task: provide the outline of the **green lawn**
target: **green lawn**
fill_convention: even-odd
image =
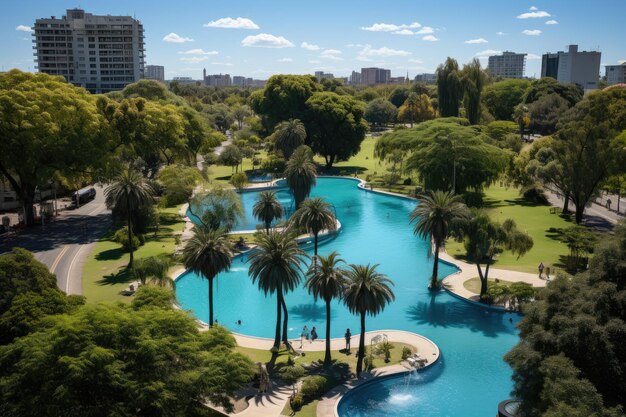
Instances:
[[[572,221],[550,213],[550,206],[530,204],[521,199],[517,189],[495,185],[485,190],[486,197],[485,201],[488,212],[493,220],[501,221],[511,217],[516,223],[519,229],[528,233],[533,239],[534,244],[532,249],[525,255],[519,259],[509,252],[505,252],[498,257],[494,266],[498,268],[527,272],[536,272],[538,264],[542,262],[546,266],[551,267],[553,271],[563,269],[561,257],[568,255],[569,251],[566,245],[557,238],[559,234],[550,232],[549,228],[564,229],[573,226]],[[462,259],[465,253],[462,243],[450,241],[447,244],[447,250],[450,255]]]
[[[474,277],[464,282],[463,285],[467,290],[475,294],[480,294],[481,283],[479,277]],[[498,278],[489,278],[488,280],[489,284],[494,284],[496,279],[498,279],[498,284],[502,285],[507,287],[513,284],[513,282],[499,279]]]
[[[115,230],[111,230],[98,241],[86,260],[83,270],[83,291],[88,303],[94,303],[102,301],[122,301],[129,302],[133,297],[123,296],[118,293],[125,289],[133,279],[126,268],[129,260],[129,254],[122,251],[120,245],[110,240]],[[162,215],[160,229],[155,236],[152,232],[146,234],[146,243],[135,251],[135,259],[158,255],[163,253],[172,254],[174,250],[174,232],[181,232],[184,227],[184,223],[178,214],[179,207],[158,210]]]

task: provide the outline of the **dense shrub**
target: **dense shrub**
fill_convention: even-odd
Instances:
[[[476,208],[480,208],[484,205],[483,198],[483,193],[481,192],[465,192],[462,197],[465,203],[468,207]]]
[[[329,381],[327,377],[319,375],[315,375],[313,376],[309,376],[303,379],[302,386],[300,391],[305,398],[309,400],[316,398],[320,396],[326,392],[329,384]]]
[[[242,190],[248,182],[248,178],[245,173],[241,172],[237,173],[236,173],[231,176],[230,183],[238,190]]]
[[[302,395],[300,394],[296,394],[290,398],[290,405],[292,410],[295,411],[299,411],[302,407],[304,403],[304,400]]]
[[[522,190],[522,198],[526,201],[536,204],[548,204],[548,200],[543,189],[537,186],[533,185]]]

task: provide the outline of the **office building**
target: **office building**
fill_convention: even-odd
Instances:
[[[37,71],[53,75],[61,75],[69,82],[77,86],[81,86],[94,93],[103,93],[122,89],[127,85],[144,78],[144,32],[142,24],[137,20],[129,16],[100,16],[87,13],[81,9],[68,9],[66,15],[59,18],[54,17],[37,19],[34,25],[34,39]]]
[[[388,83],[390,78],[390,70],[381,68],[371,67],[373,68],[361,68],[361,84],[367,85],[384,84]]]
[[[388,79],[388,83],[391,84],[404,84],[408,78],[403,76],[400,76],[396,77],[391,77]]]
[[[203,69],[203,76],[204,84],[208,86],[221,87],[225,87],[233,85],[231,77],[229,74],[220,74],[206,75],[206,69]]]
[[[349,84],[354,85],[362,84],[361,83],[361,73],[354,71],[353,70],[349,78]]]
[[[427,73],[423,73],[415,76],[414,81],[417,82],[421,83],[432,84],[436,83],[437,78],[435,74]]]
[[[606,65],[605,68],[606,80],[609,85],[620,84],[626,83],[626,62],[615,65]]]
[[[541,77],[553,77],[562,83],[570,83],[578,85],[585,91],[589,90],[596,89],[599,76],[600,67],[601,53],[594,51],[578,51],[578,45],[569,45],[567,52],[560,51],[556,53],[547,53],[542,56],[542,64]]]
[[[523,54],[505,51],[500,55],[493,55],[488,57],[488,69],[493,77],[514,78],[524,78],[526,55],[528,54]]]
[[[202,82],[200,81],[195,80],[191,77],[172,77],[174,78],[170,81],[176,82],[181,85],[199,84]]]
[[[145,68],[145,78],[159,81],[164,82],[165,79],[164,74],[164,66],[154,65],[147,65]]]
[[[232,85],[235,86],[243,87],[246,86],[246,77],[242,76],[233,76],[232,79]]]
[[[326,73],[323,71],[315,71],[314,77],[315,76],[318,80],[319,81],[322,79],[334,79],[334,74],[330,73]]]

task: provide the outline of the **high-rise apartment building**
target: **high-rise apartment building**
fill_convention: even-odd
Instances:
[[[578,52],[578,45],[569,45],[567,52],[560,51],[556,53],[547,53],[543,55],[541,77],[552,77],[563,83],[570,83],[575,84],[586,90],[596,89],[599,77],[601,53],[594,51],[584,51]]]
[[[322,79],[334,79],[334,74],[330,73],[326,73],[323,71],[315,71],[314,75],[318,80],[318,81]]]
[[[381,68],[371,67],[373,68],[361,68],[361,84],[370,85],[381,84],[385,84],[389,82],[390,76],[390,70]]]
[[[63,76],[68,82],[85,88],[94,93],[103,93],[122,89],[127,85],[143,78],[145,53],[144,46],[144,32],[142,24],[137,20],[129,16],[99,16],[88,13],[81,9],[68,9],[66,16],[36,19],[34,26],[35,55],[39,72]]]
[[[437,78],[436,74],[432,73],[423,73],[421,74],[417,74],[414,79],[415,82],[430,84],[432,84],[436,83],[437,79]]]
[[[605,68],[606,79],[608,84],[610,85],[626,83],[626,62],[620,64],[614,65],[606,65]]]
[[[353,70],[349,78],[349,84],[354,85],[362,84],[361,83],[361,73],[354,71]]]
[[[513,78],[524,78],[526,55],[528,54],[523,54],[505,51],[500,55],[493,55],[488,57],[488,69],[494,77]]]
[[[145,68],[145,78],[159,81],[164,82],[165,78],[164,73],[164,66],[154,65],[147,65]]]
[[[205,85],[217,87],[225,87],[233,85],[231,77],[229,74],[220,74],[206,75],[206,70],[203,70],[203,74],[204,80]]]

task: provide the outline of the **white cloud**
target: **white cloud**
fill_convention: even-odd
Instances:
[[[538,60],[542,57],[536,54],[528,53],[526,57],[528,61],[529,60]]]
[[[301,48],[312,51],[316,51],[320,49],[320,47],[319,46],[314,44],[310,44],[306,42],[302,42],[300,46],[301,46]]]
[[[422,36],[422,40],[426,41],[435,42],[439,40],[438,38],[433,35],[427,35],[423,37]]]
[[[533,6],[532,6],[528,9],[532,11],[537,11],[538,9],[537,7]]]
[[[366,44],[347,44],[346,47],[355,48],[363,48],[367,46]]]
[[[362,30],[377,32],[393,32],[400,31],[406,29],[413,29],[420,28],[421,24],[417,22],[413,22],[409,24],[399,24],[401,25],[394,24],[380,23],[376,23],[368,27],[361,27]]]
[[[619,65],[626,63],[626,60],[618,60],[618,64],[621,64]]]
[[[278,59],[277,62],[281,62],[285,63],[289,62],[293,62],[293,59],[291,58],[280,58],[282,59]]]
[[[533,12],[529,12],[523,13],[517,16],[518,19],[540,18],[551,17],[551,15],[547,12],[545,11],[531,11]]]
[[[476,39],[472,39],[464,41],[465,44],[477,44],[488,43],[488,41],[486,39],[482,38],[478,38]]]
[[[242,40],[241,44],[245,47],[277,48],[294,47],[293,43],[281,36],[275,36],[270,34],[262,33],[261,34],[248,36]]]
[[[234,19],[230,17],[222,18],[217,20],[207,23],[202,26],[206,27],[217,28],[240,29],[259,29],[259,26],[251,20],[247,18],[238,17]]]
[[[342,53],[341,51],[334,49],[325,49],[320,53],[319,57],[321,58],[335,60],[342,60],[342,59],[339,55],[343,54]]]
[[[489,57],[489,56],[498,55],[502,54],[502,51],[490,49],[486,49],[475,54],[475,57],[483,59]]]
[[[319,60],[309,60],[308,63],[317,64],[321,63],[321,61]]]
[[[547,25],[557,25],[558,23],[558,21],[554,20],[549,20],[544,23]]]
[[[507,33],[500,31],[496,33],[496,35],[501,36],[507,35]]]
[[[435,32],[434,28],[427,26],[425,26],[415,33],[419,35],[424,34],[431,34]]]
[[[171,43],[182,43],[195,41],[192,39],[187,37],[183,37],[177,34],[172,32],[165,36],[164,35],[163,41]]]
[[[383,47],[376,49],[372,48],[370,45],[366,45],[359,53],[357,59],[365,61],[369,60],[372,57],[379,57],[402,56],[406,56],[410,55],[410,52],[402,50],[391,49],[387,47]]]
[[[15,29],[15,30],[23,32],[28,32],[32,33],[33,31],[33,30],[30,26],[22,25],[18,25]]]
[[[423,61],[419,59],[415,59],[411,58],[413,59],[408,59],[408,62],[421,64],[422,62],[423,64]]]
[[[228,66],[233,66],[233,64],[229,62],[211,62],[211,65],[215,65]]]
[[[208,59],[208,57],[204,56],[200,57],[198,56],[194,56],[192,57],[181,57],[180,60],[181,61],[189,63],[197,63],[201,62],[209,60]]]
[[[192,49],[190,50],[177,52],[179,53],[177,54],[194,55],[217,55],[219,51],[205,51],[202,49]]]
[[[527,29],[521,32],[524,34],[530,36],[539,36],[542,32],[542,31],[537,29],[533,30],[529,30]]]
[[[392,32],[393,34],[402,35],[414,35],[415,32],[412,31],[408,29],[403,29],[401,30],[400,30]]]

